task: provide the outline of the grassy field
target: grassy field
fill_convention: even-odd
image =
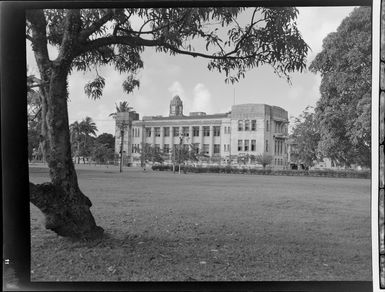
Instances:
[[[168,172],[144,172],[140,169],[130,168],[121,173],[114,167],[82,167],[78,169],[79,186],[93,203],[92,211],[98,224],[105,229],[106,236],[102,240],[91,242],[73,242],[59,237],[44,228],[43,214],[31,204],[31,254],[32,258],[31,281],[235,281],[239,280],[256,281],[297,280],[371,280],[370,188],[370,180],[352,179],[211,174],[175,174]],[[30,167],[30,181],[40,183],[48,180],[48,168]]]

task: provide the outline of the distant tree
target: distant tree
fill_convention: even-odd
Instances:
[[[246,165],[248,161],[248,155],[246,155],[248,154],[244,155],[240,156],[242,155],[237,156],[237,163],[240,164]]]
[[[315,110],[320,129],[320,137],[319,150],[326,156],[347,166],[356,163],[365,166],[370,166],[371,156],[371,66],[371,7],[360,7],[354,9],[350,15],[342,21],[336,32],[330,33],[323,41],[323,49],[311,63],[310,70],[321,73],[322,80],[320,88],[321,98],[317,103]]]
[[[109,147],[108,143],[103,144],[101,143],[96,142],[92,150],[92,159],[97,163],[107,163],[105,162],[110,161],[114,160],[114,149]]]
[[[117,71],[128,75],[123,85],[124,90],[129,93],[140,84],[135,78],[139,69],[144,66],[140,56],[146,47],[153,47],[158,52],[204,58],[208,60],[208,69],[225,73],[227,82],[235,82],[245,76],[247,70],[266,64],[272,66],[275,73],[288,79],[291,72],[302,71],[306,66],[307,45],[303,40],[295,22],[298,12],[295,7],[277,8],[256,7],[251,10],[250,20],[243,26],[236,19],[246,8],[232,7],[174,8],[52,9],[30,9],[26,11],[26,38],[31,42],[42,82],[42,108],[43,120],[46,125],[42,134],[46,142],[45,147],[51,180],[49,191],[46,184],[38,185],[31,184],[31,202],[41,209],[51,223],[46,226],[61,236],[77,237],[87,237],[100,236],[104,230],[96,224],[90,210],[91,202],[80,190],[71,155],[67,102],[68,98],[68,75],[75,70],[85,71],[97,66],[108,65],[114,66]],[[85,85],[85,93],[93,99],[101,97],[106,80],[96,72],[96,78]],[[52,60],[47,47],[54,46],[59,54]],[[131,23],[141,20],[143,24],[139,29],[135,29]],[[204,44],[204,49],[195,46],[197,40]]]
[[[273,157],[272,156],[265,153],[261,154],[256,155],[256,161],[257,163],[262,165],[265,170],[266,166],[270,165],[273,159]]]
[[[115,149],[115,138],[112,134],[108,133],[102,133],[95,139],[96,143],[104,145],[107,145],[107,148],[114,149]]]
[[[176,144],[178,145],[174,145],[173,149],[169,151],[171,151],[171,160],[176,164],[184,164],[187,162],[197,162],[203,158],[204,157],[206,157],[208,162],[209,156],[207,155],[202,154],[204,153],[198,153],[197,155],[197,151],[192,144],[182,144],[184,145]]]
[[[115,118],[117,117],[117,113],[124,112],[134,112],[133,109],[134,108],[128,105],[130,104],[126,101],[122,101],[124,102],[119,102],[119,105],[115,104],[116,109],[117,110],[109,115],[110,116]]]
[[[144,144],[140,150],[139,148],[140,158],[141,162],[142,160],[142,164],[150,162],[155,163],[155,162],[162,163],[164,162],[166,154],[164,153],[160,150],[148,144]]]
[[[81,121],[79,125],[81,130],[81,133],[84,134],[84,141],[86,145],[87,143],[87,139],[89,139],[90,135],[96,136],[96,132],[98,131],[96,124],[93,121],[91,117],[87,117]]]
[[[313,166],[315,161],[319,160],[318,146],[320,139],[320,135],[319,124],[315,117],[314,108],[309,106],[308,105],[299,117],[295,118],[292,132],[291,137],[296,143],[296,154],[293,153],[292,159],[304,164],[308,166]]]

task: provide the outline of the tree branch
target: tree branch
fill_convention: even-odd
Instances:
[[[62,60],[67,59],[68,61],[72,61],[72,56],[76,48],[77,42],[77,37],[80,30],[81,24],[81,17],[79,9],[68,9],[65,18],[64,31],[62,41],[60,47],[60,49],[57,60]]]
[[[226,54],[220,56],[188,51],[182,50],[167,43],[160,39],[156,40],[151,40],[143,39],[139,37],[135,36],[110,36],[108,37],[100,38],[89,42],[82,46],[79,51],[79,55],[91,50],[95,50],[100,47],[111,45],[118,44],[133,46],[158,47],[162,47],[170,50],[176,53],[185,55],[189,55],[193,57],[201,57],[209,59],[216,59],[218,60],[223,59],[227,59],[238,60],[252,58],[258,54],[256,53],[244,56],[230,56],[238,51],[234,50]]]
[[[95,32],[107,22],[115,15],[115,10],[113,9],[108,9],[108,10],[105,15],[104,15],[99,19],[97,20],[91,25],[87,28],[82,30],[79,34],[79,39],[81,42],[84,41],[91,35]]]
[[[46,28],[47,24],[45,18],[43,10],[27,10],[26,16],[27,20],[31,23],[31,27],[32,35],[30,39],[32,43],[32,48],[35,53],[35,56],[37,60],[37,64],[46,64],[50,61],[47,46]]]

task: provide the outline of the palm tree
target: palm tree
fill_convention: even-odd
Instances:
[[[116,110],[116,112],[110,114],[109,116],[111,116],[116,120],[117,120],[116,124],[120,129],[121,133],[121,147],[120,145],[121,151],[121,164],[122,166],[123,152],[123,143],[125,127],[128,125],[124,123],[127,121],[118,121],[117,118],[118,114],[118,113],[122,113],[124,112],[129,113],[128,126],[128,134],[129,136],[132,132],[132,117],[131,113],[135,113],[136,112],[132,109],[134,108],[128,105],[130,104],[126,101],[121,101],[118,106],[115,102]]]
[[[98,130],[96,126],[95,121],[94,123],[91,117],[86,117],[86,118],[82,120],[80,124],[81,132],[87,137],[89,137],[91,133],[94,136],[96,136],[96,133]]]
[[[119,105],[115,104],[116,108],[116,112],[110,114],[109,116],[111,116],[115,119],[117,117],[117,113],[122,112],[134,112],[133,109],[133,107],[130,107],[128,102],[126,101],[122,101],[124,102],[119,102]]]
[[[96,133],[98,130],[95,123],[93,121],[91,117],[87,117],[81,121],[79,125],[81,132],[84,136],[84,151],[87,148],[89,140],[90,135],[96,136]]]
[[[80,127],[80,123],[77,121],[76,121],[70,125],[70,131],[71,137],[70,135],[71,143],[71,144],[75,142],[76,142],[77,148],[75,156],[77,156],[78,160],[78,165],[80,161],[80,139],[82,132],[82,128]]]

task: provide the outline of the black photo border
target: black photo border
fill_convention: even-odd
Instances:
[[[15,271],[18,281],[16,290],[33,291],[182,291],[303,291],[373,291],[373,281],[323,281],[235,282],[30,282],[30,275],[31,256],[30,251],[30,230],[29,181],[27,147],[27,126],[26,77],[26,49],[25,26],[25,11],[29,9],[46,8],[80,8],[87,7],[91,8],[112,7],[158,7],[195,6],[365,6],[373,6],[372,0],[331,1],[313,0],[303,1],[275,0],[265,1],[181,1],[92,1],[74,1],[4,2],[0,3],[1,53],[0,73],[1,105],[1,149],[3,212],[3,271],[7,260],[7,268],[11,268]]]

